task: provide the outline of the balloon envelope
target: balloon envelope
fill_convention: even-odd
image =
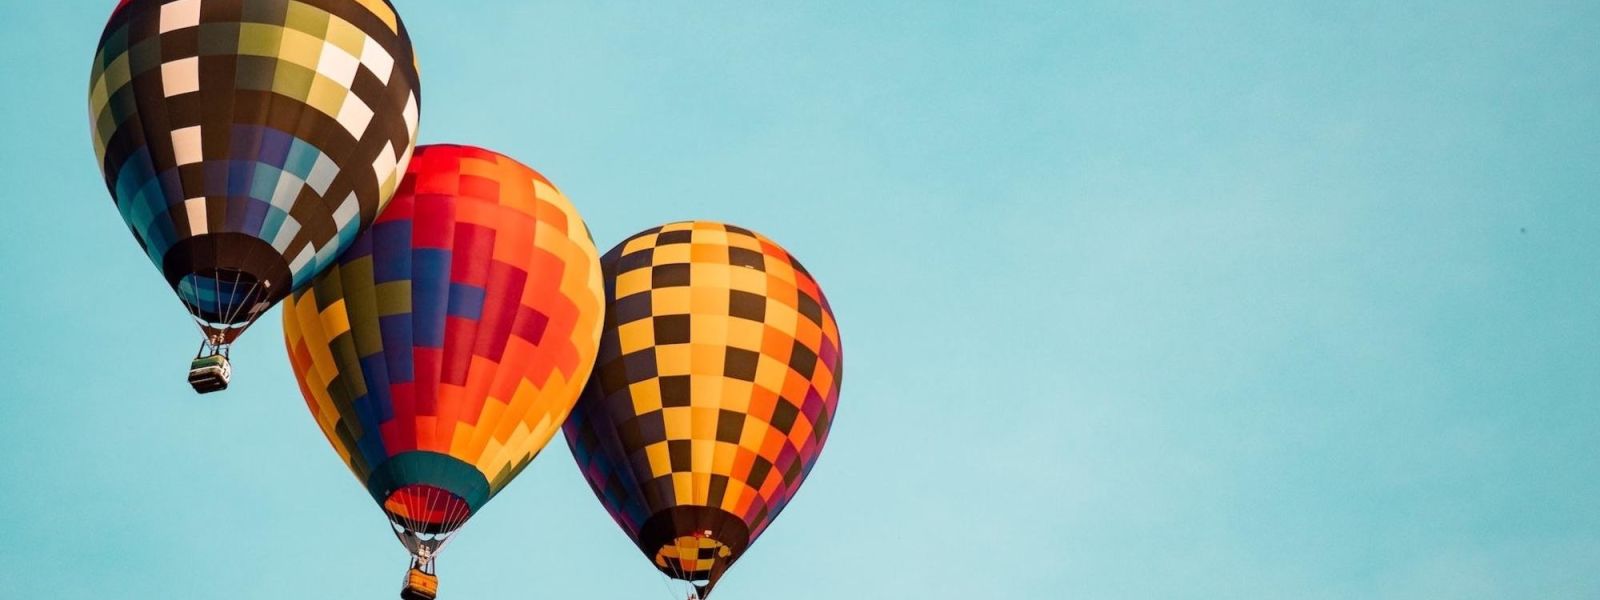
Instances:
[[[284,314],[286,345],[308,407],[335,450],[387,514],[404,543],[424,560],[530,462],[564,421],[593,365],[601,324],[602,296],[596,249],[573,205],[538,173],[500,154],[465,146],[421,146],[391,205],[337,262],[286,303]]]
[[[563,433],[595,495],[651,562],[668,577],[700,583],[702,597],[787,505],[818,458],[833,420],[842,378],[842,351],[838,327],[827,301],[811,275],[783,249],[765,237],[734,225],[699,221],[670,224],[644,231],[619,244],[603,257],[607,310],[597,367]]]
[[[413,150],[419,113],[418,75],[408,34],[387,0],[123,0],[109,19],[95,56],[88,99],[96,155],[119,212],[137,241],[214,344],[230,342],[258,316],[332,262],[376,216],[391,195]]]

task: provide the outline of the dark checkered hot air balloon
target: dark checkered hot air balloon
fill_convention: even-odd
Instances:
[[[392,204],[337,262],[285,303],[284,324],[289,357],[309,408],[327,439],[389,518],[398,536],[415,557],[414,578],[431,582],[432,559],[452,534],[530,463],[565,420],[593,367],[600,334],[603,300],[597,250],[574,206],[539,173],[495,152],[463,146],[421,146]],[[431,597],[429,584],[407,586],[414,597]]]
[[[655,567],[667,576],[692,583],[702,598],[792,499],[821,452],[835,413],[842,375],[842,350],[837,323],[816,281],[792,256],[766,237],[733,225],[699,221],[671,224],[644,231],[619,244],[603,257],[607,310],[597,366],[564,431],[576,459],[597,497]]]
[[[112,14],[94,59],[88,100],[95,148],[109,190],[133,236],[204,331],[204,351],[219,354],[266,310],[328,266],[378,214],[393,193],[413,150],[419,115],[418,71],[407,32],[387,0],[123,0]]]

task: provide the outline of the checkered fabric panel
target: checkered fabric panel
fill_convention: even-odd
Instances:
[[[357,477],[366,483],[384,465],[408,454],[429,453],[449,457],[480,472],[492,496],[532,460],[566,418],[592,368],[600,333],[603,300],[597,249],[573,205],[540,174],[505,156],[465,146],[421,146],[395,198],[369,231],[307,288],[287,300],[284,313],[286,344],[308,406],[326,436]],[[412,481],[453,492],[452,482],[422,478]]]
[[[607,314],[597,365],[578,407],[563,429],[575,456],[595,493],[637,543],[644,522],[672,507],[709,507],[739,516],[748,527],[750,540],[716,540],[739,551],[759,535],[795,494],[820,453],[834,415],[842,376],[842,352],[838,327],[824,294],[804,267],[770,239],[737,226],[699,221],[669,224],[637,234],[618,245],[601,259],[607,286]],[[654,560],[666,548],[641,548]],[[705,534],[687,530],[674,532],[677,536]]]
[[[175,287],[184,276],[211,267],[250,271],[260,280],[273,268],[286,271],[274,294],[279,297],[303,285],[351,243],[391,197],[414,148],[420,108],[418,76],[410,41],[393,8],[384,0],[128,0],[114,12],[101,39],[91,74],[89,105],[95,149],[115,203],[139,244]],[[200,250],[185,241],[217,234],[238,234],[260,242],[208,244],[205,257],[190,257]],[[200,299],[177,290],[193,313]]]

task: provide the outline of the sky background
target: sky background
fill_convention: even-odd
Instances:
[[[603,251],[638,229],[697,217],[738,223],[776,238],[817,274],[843,326],[848,374],[830,443],[797,499],[717,589],[722,600],[1036,598],[1600,598],[1600,35],[1600,5],[1592,2],[642,2],[398,1],[423,65],[422,141],[472,143],[508,153],[545,173],[578,205]],[[198,398],[183,381],[196,331],[119,219],[95,165],[85,109],[89,64],[111,0],[0,3],[0,359],[0,595],[19,598],[392,599],[407,561],[376,507],[321,437],[292,381],[275,310],[236,347],[234,390]],[[669,598],[660,578],[599,507],[559,439],[473,521],[440,559],[444,598]]]

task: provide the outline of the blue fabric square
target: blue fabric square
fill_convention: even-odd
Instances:
[[[460,283],[452,283],[450,288],[448,315],[475,321],[481,319],[486,293],[484,288]]]
[[[449,274],[451,263],[451,254],[448,250],[417,248],[412,250],[412,309],[415,316],[413,333],[416,347],[443,348],[445,318],[449,297]]]

